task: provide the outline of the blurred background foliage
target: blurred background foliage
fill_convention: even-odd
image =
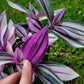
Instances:
[[[67,65],[73,69],[78,73],[79,73],[80,77],[71,81],[70,81],[65,84],[84,84],[84,48],[81,49],[80,47],[80,49],[76,48],[72,48],[68,46],[62,41],[58,39],[56,42],[56,45],[55,46],[50,48],[50,52],[52,53],[56,53],[55,54],[49,55],[48,60],[51,61],[59,62],[64,64]],[[65,11],[64,19],[73,20],[84,24],[84,0],[53,0],[54,8],[55,9],[66,8],[66,13]],[[9,19],[12,19],[15,25],[16,24],[27,24],[27,23],[26,19],[27,15],[10,7],[7,2],[6,0],[0,0],[0,13],[4,11],[5,10],[7,15],[7,19],[9,22]],[[28,5],[30,4],[28,3],[32,3],[40,12],[41,10],[36,3],[36,2],[33,1],[35,0],[11,0],[9,1],[13,1],[13,2],[23,6],[29,9]],[[46,20],[42,22],[45,26],[46,23]]]

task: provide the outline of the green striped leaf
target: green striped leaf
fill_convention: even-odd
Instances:
[[[35,0],[39,6],[40,6],[47,17],[50,23],[51,22],[52,22],[54,15],[54,10],[52,0]]]
[[[0,51],[0,56],[4,56],[13,58],[14,57],[10,54],[6,53],[1,53]]]
[[[13,60],[13,56],[7,53],[0,53],[0,65],[1,65],[14,62]]]
[[[78,38],[74,35],[73,37],[70,36],[72,35],[67,32],[63,30],[64,26],[63,28],[60,26],[54,26],[56,27],[49,31],[51,32],[64,42],[68,45],[72,47],[79,48],[83,48],[84,46],[84,38],[83,40],[84,37],[80,38]],[[74,38],[74,36],[75,36],[75,37]]]
[[[43,64],[39,64],[36,68],[35,70],[36,74],[41,80],[44,84],[62,84],[64,83],[60,81],[55,74],[54,72],[53,74],[53,71],[45,65]]]
[[[32,13],[27,9],[22,6],[19,5],[7,0],[8,4],[12,7],[16,9],[25,13],[26,14],[31,17],[32,15]]]
[[[54,11],[54,16],[59,12],[63,9],[57,9],[55,10]]]
[[[53,45],[56,41],[58,39],[57,36],[52,33],[48,33],[49,35],[49,45]]]
[[[63,9],[56,9],[58,10],[54,10],[54,16],[59,12]],[[40,21],[45,20],[48,18],[45,16],[43,16],[39,18]]]
[[[59,63],[53,62],[42,62],[42,64],[44,64],[50,68],[56,75],[61,81],[69,81],[75,78],[79,77],[79,75],[73,70],[67,66]]]
[[[39,13],[37,9],[30,3],[29,2],[29,7],[31,11],[32,12],[36,15]]]

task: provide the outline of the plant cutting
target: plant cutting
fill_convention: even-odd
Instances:
[[[33,71],[34,75],[38,77],[44,84],[63,84],[63,82],[72,80],[73,79],[78,77],[79,75],[73,70],[67,66],[56,62],[50,62],[42,61],[42,60],[46,54],[46,52],[49,46],[55,44],[57,38],[62,40],[63,41],[68,45],[72,47],[79,48],[83,48],[84,46],[84,26],[81,24],[74,22],[66,22],[62,20],[65,10],[65,8],[61,9],[58,9],[54,11],[52,0],[35,0],[42,10],[43,11],[39,13],[35,7],[33,5],[29,4],[29,6],[30,10],[27,9],[22,6],[19,5],[9,1],[10,0],[7,0],[8,4],[12,7],[18,10],[23,12],[29,16],[26,18],[28,23],[28,28],[25,29],[25,28],[20,25],[16,24],[14,25],[12,21],[13,20],[10,20],[8,26],[7,23],[5,11],[0,14],[0,77],[3,78],[4,78],[11,74],[15,72],[21,71],[22,69],[23,64],[24,60],[30,60],[33,66]],[[49,23],[49,25],[43,25],[41,21],[45,20],[46,18]],[[15,41],[18,39],[20,40],[20,44],[16,46],[16,44],[18,44],[19,43]],[[29,11],[31,10],[31,12]],[[6,72],[5,70],[6,68]],[[46,27],[43,27],[44,26]]]

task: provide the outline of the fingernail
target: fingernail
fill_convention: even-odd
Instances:
[[[26,60],[25,59],[23,67],[24,69],[28,69],[29,67],[29,62],[30,61]]]
[[[35,80],[35,77],[33,73],[32,82],[32,84]]]

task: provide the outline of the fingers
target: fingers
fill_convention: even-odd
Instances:
[[[33,73],[32,73],[32,64],[28,60],[25,60],[24,65],[23,65],[23,70],[22,70],[22,73],[21,72],[17,72],[7,77],[7,78],[0,80],[0,84],[17,84],[17,82],[20,80],[20,84],[32,84],[32,77],[33,77]],[[21,77],[21,80],[20,80]],[[21,75],[22,74],[22,75]]]
[[[18,84],[16,83],[20,80],[21,74],[21,72],[17,72],[9,76],[4,79],[0,80],[0,84]]]
[[[22,74],[20,82],[20,84],[32,84],[32,74],[33,76],[32,69],[32,64],[27,60],[25,60],[24,63],[23,67]]]

